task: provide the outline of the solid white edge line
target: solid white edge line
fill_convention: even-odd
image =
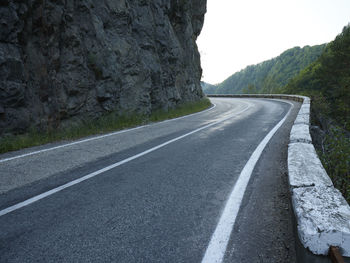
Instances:
[[[234,224],[240,208],[244,195],[247,186],[254,168],[264,149],[272,137],[285,121],[289,115],[294,106],[293,104],[286,102],[292,106],[284,117],[265,137],[254,151],[241,172],[225,205],[224,209],[214,232],[201,262],[204,263],[220,263],[223,261]]]
[[[115,135],[123,133],[132,131],[153,125],[177,120],[189,117],[209,111],[215,108],[217,104],[212,104],[213,106],[207,109],[206,110],[180,117],[153,123],[151,124],[143,125],[138,127],[122,130],[115,132],[110,133],[103,135],[97,136],[87,139],[85,139],[57,146],[28,153],[16,156],[3,159],[0,159],[0,163],[1,163],[21,158],[46,152],[66,147],[74,145],[91,141],[96,140]]]
[[[117,167],[147,154],[159,149],[165,146],[181,139],[210,127],[218,124],[238,115],[249,109],[252,106],[248,104],[249,105],[240,111],[220,120],[207,125],[175,138],[135,155],[101,169],[89,174],[77,179],[55,188],[41,194],[35,196],[26,200],[4,209],[0,211],[0,217],[21,208],[29,205],[53,194],[84,181]]]

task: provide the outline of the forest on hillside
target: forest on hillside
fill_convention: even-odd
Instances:
[[[249,94],[258,93],[274,93],[279,88],[287,84],[290,79],[295,76],[304,68],[316,60],[321,54],[325,47],[325,45],[319,45],[315,46],[295,47],[285,51],[279,56],[270,60],[265,61],[256,65],[252,65],[234,74],[221,83],[216,86],[207,86],[203,89],[206,94],[234,94],[251,93]]]
[[[302,70],[300,74],[292,79],[286,86],[279,90],[284,93],[297,94],[302,94],[313,97],[314,104],[322,115],[326,115],[332,118],[341,126],[345,129],[350,130],[350,27],[348,26],[344,28],[342,33],[337,36],[335,40],[328,44],[321,56],[313,63],[309,66]]]
[[[207,94],[213,94],[213,91],[217,88],[216,85],[213,85],[203,81],[201,81],[201,86],[203,91],[207,91]]]
[[[350,202],[350,24],[343,29],[343,31],[335,39],[327,45],[324,51],[318,59],[290,81],[287,85],[279,90],[284,93],[291,94],[299,94],[309,96],[312,102],[311,106],[312,112],[312,124],[316,126],[310,129],[314,140],[319,142],[316,146],[319,155],[328,173],[336,186]]]

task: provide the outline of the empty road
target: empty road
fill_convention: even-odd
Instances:
[[[53,144],[0,155],[0,262],[295,262],[294,233],[287,179],[287,148],[290,130],[300,104],[295,102],[265,99],[212,98],[213,108],[203,112],[182,118],[148,125],[103,136],[90,137],[80,141]]]

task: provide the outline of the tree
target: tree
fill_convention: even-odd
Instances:
[[[256,88],[253,84],[249,84],[246,88],[243,89],[243,93],[248,94],[257,94],[257,92]]]

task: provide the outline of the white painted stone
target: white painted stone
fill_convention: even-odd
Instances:
[[[311,143],[312,141],[309,131],[309,125],[305,124],[294,124],[291,130],[290,137],[290,142],[293,143],[298,142]]]
[[[333,187],[318,187],[305,187],[293,189],[293,193],[292,197],[293,205],[298,224],[298,229],[299,237],[304,246],[310,249],[313,253],[325,255],[328,254],[328,250],[331,245],[340,247],[343,256],[350,257],[350,208],[346,201],[338,190]]]
[[[310,115],[310,104],[303,104],[300,109],[298,115],[302,114],[306,114]]]
[[[310,115],[308,114],[298,114],[294,123],[295,124],[309,124],[310,120]]]
[[[288,151],[288,170],[289,182],[291,187],[319,186],[333,186],[331,179],[328,176],[312,144],[300,143],[293,143],[289,144]]]
[[[302,96],[303,100],[304,98],[303,104],[310,104],[311,101],[309,97]]]

